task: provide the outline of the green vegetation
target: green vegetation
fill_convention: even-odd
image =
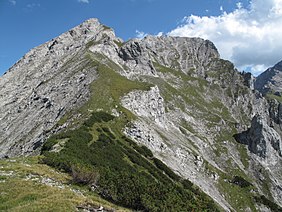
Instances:
[[[94,124],[96,123],[107,122],[108,122],[114,119],[114,116],[104,112],[100,111],[101,112],[92,113],[91,117],[84,122],[85,126],[90,127]]]
[[[120,105],[120,98],[126,94],[133,90],[150,90],[151,85],[141,82],[128,80],[128,79],[122,76],[113,70],[121,71],[121,68],[117,65],[104,56],[98,54],[96,55],[89,53],[87,56],[88,59],[92,61],[92,66],[97,68],[98,74],[99,74],[99,78],[91,83],[90,91],[91,89],[91,95],[90,100],[79,110],[84,114],[89,114],[89,110],[93,110],[102,109],[105,111],[110,111],[115,108],[125,114],[128,118],[133,118],[133,115],[127,110]],[[105,61],[105,63],[100,62],[97,60]]]
[[[236,169],[231,166],[228,166],[228,170],[226,173],[218,169],[207,162],[205,161],[206,172],[211,174],[216,172],[219,176],[217,186],[220,192],[224,194],[225,198],[235,211],[246,211],[248,207],[249,208],[253,211],[257,211],[255,206],[254,197],[254,190],[256,193],[255,187],[250,183],[252,182],[250,178],[243,173],[240,169]]]
[[[91,193],[86,189],[82,187],[76,187],[70,184],[71,177],[66,174],[58,172],[54,169],[46,165],[39,163],[41,157],[25,157],[27,158],[5,159],[0,160],[0,211],[9,211],[14,212],[19,211],[23,212],[36,211],[76,211],[77,206],[88,204],[99,208],[100,205],[107,209],[115,208],[118,211],[130,211],[120,207],[101,199],[98,195]]]
[[[177,175],[163,163],[163,162],[156,158],[154,158],[153,161],[157,168],[158,168],[164,172],[166,174],[172,179],[176,181],[180,180],[180,177]]]
[[[146,146],[142,145],[141,147],[138,145],[133,141],[125,136],[122,136],[122,139],[125,141],[138,152],[142,155],[148,158],[152,158],[153,156],[153,154]]]
[[[223,192],[224,192],[226,199],[232,206],[237,211],[243,210],[243,211],[247,208],[245,207],[250,207],[252,211],[256,211],[254,204],[253,197],[252,193],[250,192],[251,188],[254,188],[252,186],[244,187],[239,186],[236,184],[231,182],[233,181],[227,178],[230,178],[226,176],[226,178],[220,178],[219,181],[219,189]]]
[[[266,93],[266,98],[269,100],[275,99],[276,100],[279,102],[282,102],[282,96],[275,95],[274,93],[268,93],[267,95]]]
[[[147,80],[151,82],[158,85],[161,91],[161,93],[168,105],[172,102],[179,108],[183,111],[187,111],[186,110],[187,105],[197,111],[196,115],[203,118],[209,122],[209,127],[217,126],[222,119],[228,122],[235,122],[231,115],[227,107],[223,104],[221,99],[219,99],[217,95],[223,89],[219,86],[214,85],[208,83],[208,81],[200,77],[194,77],[189,75],[185,73],[180,70],[176,70],[172,68],[166,67],[158,63],[154,62],[153,64],[158,71],[166,75],[169,75],[169,79],[165,81],[165,80],[159,78],[155,80],[151,78]],[[231,70],[227,71],[226,72],[225,68],[230,69],[232,68],[231,64],[227,63],[222,69],[222,73],[230,75]],[[208,99],[206,93],[212,94],[214,96],[208,96]],[[209,71],[208,74],[214,73],[213,71]],[[215,73],[219,73],[216,70]],[[194,114],[190,114],[193,116]]]
[[[248,187],[253,185],[242,177],[240,176],[234,176],[233,180],[232,178],[232,183],[234,183],[236,185],[240,186],[242,188]]]
[[[195,192],[186,179],[184,187],[180,178],[163,163],[159,160],[153,157],[152,152],[144,146],[139,146],[130,139],[125,137],[115,129],[119,120],[103,112],[98,112],[93,114],[82,126],[75,130],[59,134],[51,138],[45,143],[42,154],[44,155],[43,162],[58,169],[69,173],[73,178],[73,182],[83,185],[96,185],[96,193],[114,203],[137,210],[152,211],[218,211],[217,207],[210,198],[200,191]],[[54,141],[68,138],[64,148],[59,152],[49,152],[50,146],[54,145]],[[92,138],[97,137],[97,139]]]
[[[255,211],[253,196],[250,192],[251,186],[246,186],[249,180],[236,163],[232,163],[232,159],[228,158],[229,154],[227,144],[231,143],[236,145],[244,167],[249,167],[249,158],[245,146],[240,145],[234,140],[233,136],[237,131],[235,127],[236,122],[230,113],[229,109],[223,104],[223,100],[219,97],[226,95],[231,98],[235,98],[240,95],[246,94],[247,90],[244,86],[234,84],[234,68],[232,64],[223,60],[215,61],[210,64],[209,71],[206,72],[208,78],[212,78],[217,84],[209,84],[204,79],[191,77],[182,72],[154,63],[155,68],[162,73],[171,77],[165,82],[160,79],[150,79],[147,81],[152,81],[159,86],[165,100],[168,105],[173,101],[173,107],[177,107],[186,112],[186,107],[189,107],[190,111],[198,111],[190,116],[196,116],[197,119],[201,118],[206,121],[206,126],[213,132],[218,129],[217,135],[215,139],[214,150],[218,163],[222,163],[223,158],[225,160],[226,168],[230,173],[225,174],[217,169],[213,171],[220,174],[219,184],[218,186],[221,192],[225,194],[228,201],[235,210],[243,210],[249,207]],[[183,121],[182,121],[180,130],[186,135],[186,129],[196,136],[200,137],[200,133]],[[217,128],[223,124],[227,127],[223,128]],[[241,197],[246,194],[246,198]],[[245,116],[243,111],[242,116]],[[172,79],[175,81],[168,81]],[[175,84],[178,86],[176,89]]]
[[[271,211],[276,212],[281,212],[282,210],[282,208],[280,206],[266,198],[266,197],[262,195],[258,197],[257,196],[255,197],[254,198],[256,202],[264,205],[271,209]]]
[[[123,43],[116,40],[114,40],[114,43],[117,44],[118,47],[120,47],[124,44]]]
[[[249,157],[247,151],[246,145],[241,144],[239,143],[235,144],[237,145],[237,149],[240,155],[241,161],[245,167],[246,168],[250,167],[249,166]]]
[[[247,207],[250,207],[252,211],[256,211],[256,209],[254,205],[253,196],[253,195],[250,190],[254,187],[249,184],[244,182],[249,182],[244,179],[244,178],[236,176],[234,176],[231,180],[229,176],[225,175],[222,176],[224,177],[220,177],[218,186],[221,191],[224,192],[226,199],[236,211],[245,211]],[[236,184],[239,183],[240,185]]]

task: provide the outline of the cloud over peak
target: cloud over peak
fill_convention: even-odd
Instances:
[[[240,69],[249,69],[256,75],[267,67],[272,66],[277,62],[282,60],[282,41],[281,37],[282,31],[282,0],[252,0],[248,8],[243,7],[242,3],[237,3],[237,8],[233,12],[227,13],[222,9],[222,14],[219,16],[202,16],[202,17],[193,15],[185,17],[183,20],[183,24],[167,34],[173,36],[201,37],[213,41],[219,50],[221,56],[225,59],[231,60]]]

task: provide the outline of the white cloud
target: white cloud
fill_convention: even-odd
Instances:
[[[169,35],[174,36],[201,37],[213,41],[217,47],[222,57],[225,59],[231,60],[240,70],[245,69],[250,70],[256,75],[267,67],[272,66],[277,62],[282,60],[282,40],[281,36],[282,32],[282,0],[252,0],[248,6],[249,7],[243,7],[242,3],[237,3],[237,8],[233,12],[227,13],[223,11],[223,8],[219,8],[224,12],[219,16],[198,16],[192,15],[184,18],[182,25],[168,33]]]
[[[23,11],[28,13],[31,12],[36,9],[41,7],[41,4],[39,3],[29,3],[31,4],[27,4],[23,9]]]
[[[15,6],[17,2],[15,1],[17,0],[9,0],[10,3],[14,6]]]
[[[38,3],[30,3],[32,4],[27,4],[26,7],[30,9],[37,7],[38,7],[42,6]]]
[[[78,0],[79,3],[87,3],[88,5],[89,1],[90,0]]]
[[[134,32],[136,33],[136,37],[140,39],[141,39],[148,35],[147,33],[137,30]]]

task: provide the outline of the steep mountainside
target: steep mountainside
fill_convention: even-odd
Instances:
[[[98,172],[100,177],[95,184],[96,191],[103,197],[117,204],[136,209],[155,211],[173,210],[172,206],[198,210],[209,208],[213,210],[214,205],[193,186],[190,181],[211,197],[225,211],[256,211],[279,210],[282,200],[281,155],[282,151],[281,132],[282,122],[281,107],[278,101],[268,101],[259,93],[253,89],[253,78],[248,74],[238,72],[230,62],[221,59],[215,46],[209,41],[198,38],[162,37],[148,36],[143,39],[134,39],[124,42],[115,36],[111,29],[102,25],[95,19],[91,19],[54,39],[30,51],[5,74],[0,80],[0,157],[8,157],[43,153],[45,163],[70,173],[85,173],[85,169],[94,173]],[[136,199],[122,187],[116,185],[128,182],[128,190],[139,190]],[[163,200],[159,200],[155,188],[157,181],[159,189],[167,192]],[[134,180],[136,188],[127,181],[121,181],[122,178]],[[192,201],[182,205],[182,200],[188,197]],[[93,185],[91,180],[82,182]],[[148,190],[142,189],[149,183]],[[125,174],[125,170],[131,174]]]
[[[278,93],[282,91],[282,61],[281,61],[274,66],[270,68],[269,68],[257,77],[255,83],[255,88],[259,91],[264,94],[271,92],[278,92]]]

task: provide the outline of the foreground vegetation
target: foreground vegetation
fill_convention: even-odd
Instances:
[[[118,211],[130,211],[128,210],[114,205],[102,199],[97,195],[90,193],[88,189],[83,187],[78,187],[71,184],[71,177],[67,174],[61,173],[46,165],[40,163],[41,157],[26,157],[28,158],[4,159],[0,160],[0,211],[10,211],[8,212],[19,211],[23,212],[26,211],[76,211],[79,206],[82,207],[86,205],[89,205],[94,208],[98,208],[102,206],[110,212],[113,208]]]
[[[116,125],[116,121],[114,117],[104,112],[96,112],[78,129],[59,134],[49,139],[43,149],[44,163],[66,172],[72,176],[74,183],[81,185],[87,185],[93,187],[96,193],[114,203],[137,210],[150,211],[218,211],[217,207],[209,197],[201,192],[186,180],[184,181],[159,160],[154,158],[150,150],[143,146],[139,146],[129,139],[121,134],[115,133],[112,127]],[[57,152],[51,151],[54,144],[59,143],[62,139],[67,140],[64,147],[61,151]]]

